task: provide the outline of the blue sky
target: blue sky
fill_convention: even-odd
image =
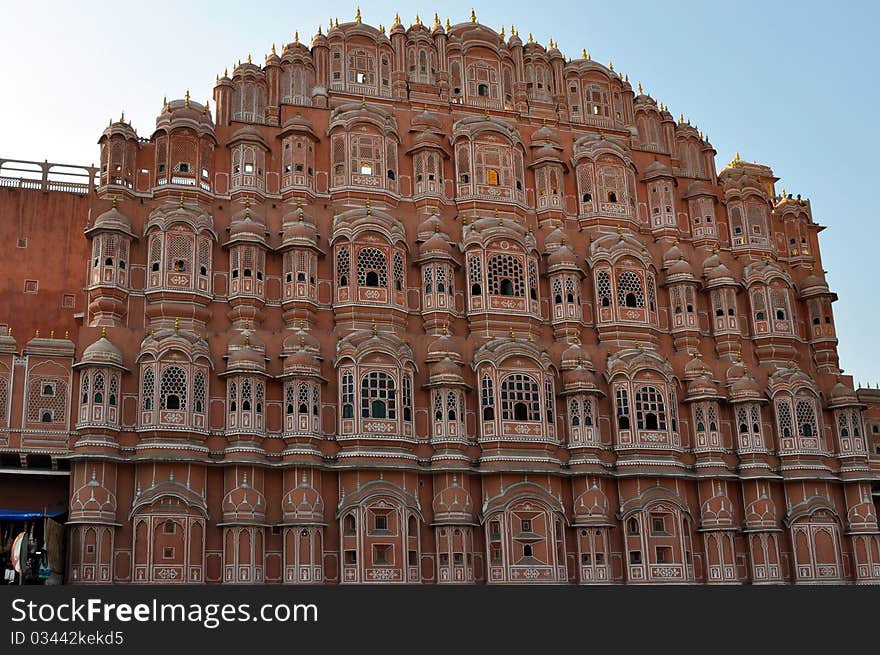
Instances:
[[[436,10],[454,23],[467,20],[473,6],[480,21],[495,28],[515,26],[524,39],[530,31],[544,45],[551,36],[566,56],[577,57],[583,49],[644,85],[645,90],[704,130],[716,148],[720,167],[738,151],[744,159],[770,165],[788,192],[811,198],[815,221],[829,227],[819,237],[830,286],[841,296],[835,307],[842,367],[858,381],[880,383],[880,346],[875,327],[880,319],[875,273],[880,224],[870,193],[878,188],[874,168],[880,139],[874,115],[880,102],[875,28],[880,22],[880,2],[688,2],[569,2],[545,0],[539,3],[484,2],[359,2],[366,23],[392,25],[396,10],[407,25],[419,14],[428,23]],[[164,98],[181,98],[188,87],[195,100],[210,99],[215,75],[251,53],[258,63],[274,44],[292,40],[295,29],[307,43],[319,24],[326,28],[330,17],[352,21],[357,3],[243,2],[80,2],[8,2],[0,22],[0,54],[5,64],[0,119],[0,157],[87,164],[98,160],[97,138],[111,116],[117,119],[122,109],[142,136],[149,136]]]

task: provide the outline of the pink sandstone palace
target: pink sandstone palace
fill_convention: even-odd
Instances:
[[[0,228],[5,246],[0,308],[0,505],[64,511],[67,583],[751,584],[880,582],[880,392],[855,388],[839,366],[832,305],[809,201],[779,192],[770,167],[736,158],[717,174],[714,149],[702,132],[588,54],[569,60],[557,49],[477,21],[371,27],[358,18],[317,32],[308,46],[297,37],[257,65],[249,59],[217,79],[211,107],[188,97],[164,102],[153,130],[143,138],[122,117],[100,135],[100,168],[68,167],[17,162],[0,159]]]

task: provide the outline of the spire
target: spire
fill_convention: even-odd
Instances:
[[[355,18],[355,22],[359,24],[363,23],[362,22],[362,19],[360,7],[358,5]]]
[[[247,62],[248,64],[252,64],[252,60],[251,53],[248,54]]]
[[[640,95],[644,94],[643,93],[643,88],[641,82],[639,81],[637,86],[639,94]]]
[[[190,100],[190,94],[189,89],[187,89],[185,95],[185,106],[189,108]]]
[[[470,16],[471,23],[477,23],[477,18],[474,10],[472,8]]]
[[[396,12],[395,15],[395,25],[401,24],[400,18],[399,16],[399,12]]]
[[[275,44],[274,41],[271,47],[271,54],[273,55],[277,55],[276,50]]]
[[[502,26],[500,32],[500,37],[503,42],[505,39],[505,30],[504,26]]]
[[[533,35],[530,31],[529,33],[528,40],[529,43],[533,43],[534,42]]]
[[[434,25],[435,27],[439,27],[441,25],[438,13],[435,10],[434,17]]]
[[[445,23],[445,28],[447,32],[451,29],[451,24],[449,19],[447,16]]]

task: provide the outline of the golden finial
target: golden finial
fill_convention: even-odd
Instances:
[[[445,322],[442,328],[442,332],[443,336],[448,336],[448,324],[446,323]]]
[[[509,328],[509,333],[508,335],[511,340],[515,340],[516,339],[516,335],[512,327]]]
[[[511,36],[516,36],[516,30],[514,25],[512,23],[511,26],[510,30]]]
[[[371,327],[374,338],[376,335],[377,337],[378,329],[377,325],[375,321],[374,320]]]
[[[395,14],[395,25],[401,24],[401,22],[398,11]]]
[[[701,141],[704,141],[704,134],[702,130],[699,130],[699,137]]]
[[[8,327],[7,330],[7,336],[13,336],[13,329],[12,327]]]
[[[247,330],[250,328],[250,319],[245,319],[245,325],[244,329]]]
[[[362,21],[361,12],[359,6],[357,8],[355,19],[356,23],[360,24]]]
[[[245,345],[249,347],[250,345],[249,336],[247,333],[245,336]]]
[[[224,69],[224,77],[228,77],[228,69],[226,66]]]
[[[447,32],[451,29],[451,24],[449,19],[447,16],[445,23],[445,28]]]
[[[179,197],[179,208],[183,208],[184,206],[184,195],[181,193]]]
[[[118,207],[118,196],[114,196],[112,200],[112,207],[113,209],[117,209]]]
[[[185,106],[189,108],[190,100],[190,94],[189,89],[187,89],[185,95]]]
[[[107,332],[106,327],[102,327],[101,336],[102,338],[106,338]]]
[[[684,122],[684,120],[683,113],[680,113],[679,120],[679,124],[683,124]]]
[[[362,96],[361,104],[361,108],[364,109],[366,108],[366,100],[365,96]]]
[[[471,12],[470,17],[472,23],[477,23],[477,18],[474,10],[472,8]]]
[[[50,330],[50,339],[54,339],[55,332],[54,330]]]
[[[203,111],[203,112],[206,116],[209,112],[210,111],[209,100],[206,99],[206,100]]]
[[[328,32],[333,29],[333,21],[332,16],[329,20],[329,27]]]
[[[742,352],[741,350],[737,352],[736,360],[737,362],[741,362],[743,361]]]
[[[338,17],[334,19],[334,27],[338,27],[339,26]]]
[[[749,375],[749,370],[747,366],[744,366],[743,371],[743,377],[748,377]]]
[[[737,151],[736,150],[734,161],[735,164],[739,164],[740,160],[740,153]]]
[[[612,73],[614,71],[613,62],[610,61],[609,64],[609,69]]]
[[[35,338],[39,338],[40,336],[40,331],[41,330],[37,329],[35,331]]]
[[[69,330],[65,330],[65,337],[64,335],[65,340],[69,339]]]
[[[175,332],[178,332],[179,328],[179,318],[175,318],[174,324],[174,328]]]
[[[302,331],[303,330],[305,326],[305,322],[302,318],[299,322],[299,327]]]
[[[125,117],[124,110],[122,110],[120,119],[119,120],[120,123],[125,123]]]
[[[422,25],[422,23],[419,14],[416,14],[415,21],[416,24],[420,26]]]
[[[440,21],[438,13],[435,10],[434,17],[434,25],[436,26],[440,26]]]
[[[248,64],[252,64],[252,60],[251,53],[248,54],[247,62]]]
[[[218,73],[215,78],[215,85],[219,84],[220,77]]]
[[[386,30],[384,24],[380,24],[379,27],[379,32],[384,35]]]
[[[317,34],[320,35],[322,35],[322,28],[319,24]]]
[[[273,41],[271,48],[271,53],[272,55],[276,55],[277,54],[276,51],[275,43]]]
[[[367,215],[371,215],[372,212],[371,207],[371,203],[369,199],[367,199],[366,204],[366,209]]]
[[[535,42],[534,41],[533,36],[531,32],[529,32],[528,42],[531,43]]]
[[[621,242],[624,238],[624,230],[622,225],[618,225],[617,227],[617,231],[619,238]]]
[[[500,32],[500,37],[503,42],[505,39],[505,30],[504,26],[502,26]]]
[[[639,80],[638,84],[637,88],[638,88],[639,95],[642,95],[643,93],[643,88],[641,83]]]

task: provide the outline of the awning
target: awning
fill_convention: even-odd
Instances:
[[[57,511],[37,512],[20,510],[6,509],[0,509],[0,520],[24,521],[38,519],[47,516],[53,518],[60,516],[66,513],[65,511]]]

